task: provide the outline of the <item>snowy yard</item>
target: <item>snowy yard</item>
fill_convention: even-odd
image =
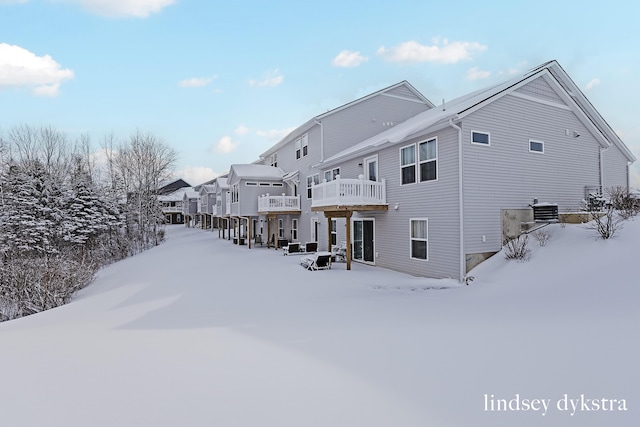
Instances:
[[[273,249],[237,247],[211,232],[170,226],[165,244],[101,270],[96,281],[67,306],[0,325],[0,418],[2,426],[346,426],[637,426],[640,422],[640,374],[638,249],[640,245],[640,218],[627,223],[616,238],[609,241],[596,240],[583,226],[548,226],[554,235],[544,248],[532,240],[533,253],[529,262],[506,261],[501,253],[474,269],[472,285],[438,290],[455,282],[430,280],[354,263],[352,272],[337,262],[331,270],[312,272],[300,268],[298,255],[285,257]]]

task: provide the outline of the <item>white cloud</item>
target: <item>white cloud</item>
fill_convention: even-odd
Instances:
[[[342,50],[332,61],[332,65],[339,67],[344,67],[351,68],[356,67],[369,59],[359,53],[361,52],[354,52],[347,50]]]
[[[181,169],[176,171],[174,175],[183,179],[188,183],[193,186],[209,181],[215,178],[221,174],[212,170],[211,168],[202,166],[186,166]]]
[[[281,84],[284,78],[280,73],[278,69],[274,69],[266,72],[262,78],[263,79],[257,80],[253,79],[249,80],[249,85],[253,87],[273,87],[277,86]]]
[[[210,76],[212,77],[194,78],[185,79],[179,82],[179,86],[184,88],[197,87],[201,87],[205,86],[209,84],[215,79],[218,77],[216,76]]]
[[[586,88],[587,90],[591,90],[592,89],[600,84],[600,79],[596,78],[593,78],[592,80],[587,83]]]
[[[470,80],[474,80],[485,79],[491,76],[491,72],[483,70],[482,70],[478,67],[473,67],[467,71],[467,79]]]
[[[277,130],[279,129],[265,130],[258,130],[256,133],[258,136],[267,138],[271,140],[279,141],[293,131],[296,128],[286,128],[288,129],[283,129]]]
[[[108,17],[128,17],[147,18],[150,14],[160,12],[162,9],[175,3],[175,0],[54,0],[56,1],[79,4],[84,9],[91,13]]]
[[[214,151],[224,154],[228,153],[236,149],[239,143],[233,141],[230,136],[224,136],[216,143],[214,147]]]
[[[480,43],[474,42],[458,41],[450,43],[447,39],[435,39],[433,45],[423,45],[415,41],[408,41],[388,49],[382,46],[377,50],[377,54],[389,62],[406,63],[435,62],[433,63],[456,63],[463,60],[467,60],[471,59],[474,53],[481,52],[488,48]]]
[[[250,129],[242,125],[239,125],[234,131],[235,134],[241,136],[248,134],[250,131]]]
[[[32,88],[34,94],[41,96],[54,96],[58,94],[60,83],[65,80],[70,79],[74,77],[74,72],[69,69],[64,69],[48,55],[38,56],[31,52],[21,47],[4,43],[0,43],[0,87],[25,87]]]

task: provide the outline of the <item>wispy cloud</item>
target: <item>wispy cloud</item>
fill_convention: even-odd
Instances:
[[[209,181],[215,178],[221,174],[208,167],[200,166],[186,166],[181,169],[176,171],[175,175],[183,179],[187,182],[192,185],[198,185],[205,182]]]
[[[234,131],[235,134],[241,136],[248,134],[250,131],[250,129],[243,125],[239,125]]]
[[[0,43],[0,87],[26,87],[32,89],[33,95],[44,96],[56,96],[59,92],[60,83],[74,77],[74,72],[69,69],[63,69],[50,55],[39,56],[21,47],[4,43]]]
[[[224,136],[215,144],[213,148],[215,152],[225,154],[235,150],[239,143],[232,140],[231,136]]]
[[[470,80],[476,80],[485,79],[491,76],[491,72],[483,70],[482,70],[478,67],[473,67],[467,71],[467,79]]]
[[[586,88],[587,90],[591,90],[592,89],[600,84],[600,79],[596,78],[593,78],[592,80],[587,83]]]
[[[210,84],[213,80],[217,78],[217,76],[210,76],[212,77],[190,78],[186,79],[179,82],[179,86],[185,88],[198,87],[202,87]]]
[[[432,45],[423,45],[415,41],[408,41],[388,49],[382,46],[377,50],[377,55],[390,62],[403,63],[415,63],[428,62],[449,64],[471,59],[475,53],[481,52],[487,49],[487,47],[477,42],[458,41],[450,42],[446,39],[435,38]]]
[[[90,13],[108,17],[120,18],[121,17],[128,17],[145,18],[154,13],[158,13],[166,7],[175,3],[175,0],[55,0],[61,2],[77,4]]]
[[[253,79],[249,80],[249,85],[252,87],[274,87],[279,85],[283,82],[284,78],[282,74],[277,69],[266,71],[262,78],[257,80]]]
[[[356,67],[360,65],[368,60],[368,58],[360,54],[360,52],[354,52],[347,50],[343,50],[332,60],[332,64],[337,67],[341,67],[350,68]]]

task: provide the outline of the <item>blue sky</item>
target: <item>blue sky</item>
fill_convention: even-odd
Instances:
[[[278,1],[112,0],[0,0],[0,132],[5,133],[16,125],[52,126],[74,138],[88,133],[96,150],[108,133],[125,140],[137,129],[153,133],[179,152],[178,174],[194,185],[227,171],[230,164],[251,162],[291,130],[316,115],[405,79],[436,104],[503,80],[554,58],[558,61],[632,151],[640,159],[640,122],[637,118],[640,71],[636,17],[626,2],[611,0],[596,7],[581,1],[511,1],[489,6],[484,2],[376,1],[343,1],[304,2]],[[632,185],[640,188],[640,165],[634,164]]]

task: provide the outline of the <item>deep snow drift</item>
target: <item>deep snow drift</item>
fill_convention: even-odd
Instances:
[[[531,239],[532,256],[529,262],[506,261],[500,253],[473,270],[473,284],[441,290],[453,282],[423,279],[359,264],[346,272],[344,264],[335,264],[332,270],[309,272],[298,266],[299,256],[285,257],[273,249],[236,247],[213,232],[170,226],[166,244],[103,269],[95,282],[64,307],[0,325],[0,419],[3,426],[408,426],[635,426],[639,423],[640,381],[638,248],[640,244],[640,218],[626,223],[616,239],[599,241],[583,226],[548,226],[554,235],[544,248]]]

